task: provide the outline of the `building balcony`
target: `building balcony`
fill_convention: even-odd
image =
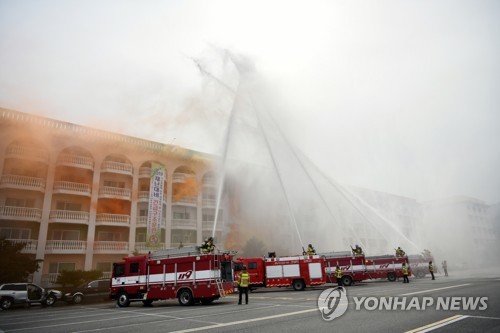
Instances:
[[[90,170],[94,171],[94,161],[91,157],[71,154],[64,154],[60,155],[57,161],[57,165],[60,166],[65,166],[81,168]]]
[[[202,230],[204,231],[213,230],[214,221],[202,221]],[[222,221],[218,221],[216,227],[216,231],[222,231],[223,222]]]
[[[149,202],[150,191],[139,191],[138,194],[138,202]],[[163,198],[163,202],[165,203],[167,202],[167,198],[166,193],[164,193]]]
[[[148,247],[146,242],[136,242],[134,251],[136,251],[142,254],[143,254],[147,253],[151,251],[151,252],[165,248],[165,243],[160,243],[160,246],[158,247]]]
[[[93,250],[94,248],[94,254],[114,254],[119,253],[124,254],[128,254],[129,250],[129,244],[128,242],[106,241],[96,241],[95,240]]]
[[[46,180],[41,178],[23,176],[15,175],[2,175],[0,182],[0,188],[8,188],[24,190],[31,190],[36,191],[45,192]]]
[[[181,205],[196,206],[197,204],[197,198],[195,197],[186,197],[188,196],[182,197],[177,197],[173,196],[172,199],[172,204]]]
[[[188,179],[196,177],[192,174],[182,173],[174,173],[172,182],[175,183],[182,183],[186,182],[187,178]]]
[[[6,206],[0,206],[0,219],[19,220],[26,221],[30,221],[41,222],[42,210],[37,208],[20,207]]]
[[[54,181],[54,186],[53,193],[56,194],[64,194],[81,195],[90,197],[92,189],[90,184],[81,183],[77,183],[65,181],[56,181],[55,183]]]
[[[136,219],[136,227],[147,227],[147,216],[138,216]],[[163,218],[161,228],[165,228],[166,226],[166,220],[167,219]]]
[[[41,162],[48,164],[49,160],[49,155],[46,150],[32,147],[23,145],[14,144],[7,147],[6,152],[6,158],[13,158],[28,159]]]
[[[149,167],[140,167],[139,170],[139,178],[151,178],[151,168]]]
[[[45,252],[48,254],[84,254],[86,250],[87,246],[87,242],[80,240],[47,240],[45,248]]]
[[[59,210],[51,210],[49,216],[49,222],[54,223],[69,223],[84,224],[88,224],[90,219],[90,212],[79,211]]]
[[[131,189],[113,187],[105,186],[101,186],[99,190],[99,198],[110,198],[126,200],[131,200]]]
[[[29,239],[6,239],[9,241],[15,244],[22,244],[25,246],[24,247],[21,251],[21,253],[24,253],[35,254],[37,249],[38,242],[37,240]]]
[[[197,230],[197,223],[196,219],[173,219],[171,228],[174,229]]]
[[[132,176],[133,174],[133,166],[130,164],[112,161],[105,161],[102,163],[101,172],[115,173]]]
[[[121,226],[129,226],[130,222],[130,217],[129,215],[117,214],[97,214],[96,217],[96,225],[100,225]]]
[[[207,199],[203,198],[202,201],[202,205],[203,207],[207,207],[216,208],[217,200],[215,199]]]
[[[203,180],[203,187],[210,187],[212,188],[217,186],[217,182],[215,178],[209,177],[205,177]]]

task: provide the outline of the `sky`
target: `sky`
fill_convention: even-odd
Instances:
[[[318,168],[339,182],[426,201],[460,195],[476,198],[491,204],[500,203],[500,2],[480,0],[420,1],[243,1],[187,0],[183,1],[71,0],[0,0],[0,107],[39,115],[211,153],[221,153],[233,96],[200,70],[197,61],[224,83],[234,83],[221,64],[227,51],[250,60],[266,88],[271,113],[291,142],[310,158]]]

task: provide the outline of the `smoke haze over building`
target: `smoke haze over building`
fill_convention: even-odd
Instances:
[[[308,3],[301,1],[264,2],[196,1],[171,2],[97,1],[74,2],[54,1],[5,1],[0,2],[0,106],[49,117],[212,153],[220,153],[234,96],[200,71],[193,59],[197,60],[215,76],[233,88],[239,81],[223,51],[227,49],[250,58],[262,80],[268,109],[292,143],[307,155],[326,174],[339,182],[401,195],[423,201],[458,195],[472,196],[491,204],[500,201],[500,181],[497,171],[500,167],[500,114],[499,73],[500,7],[497,1],[448,1],[434,2],[364,1],[343,3],[327,1]],[[256,156],[263,142],[246,144],[247,156]],[[241,119],[237,126],[255,128],[255,120]]]

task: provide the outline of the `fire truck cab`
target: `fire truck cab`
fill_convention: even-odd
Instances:
[[[303,290],[307,286],[312,286],[325,284],[326,280],[324,266],[324,260],[317,255],[298,256],[265,258],[261,257],[247,258],[237,258],[235,261],[235,280],[237,280],[241,271],[243,266],[245,266],[250,277],[250,288],[255,289],[261,287],[292,287],[296,290]]]
[[[221,297],[234,292],[232,262],[233,254],[229,252],[218,251],[209,254],[201,253],[197,247],[185,247],[180,249],[169,249],[156,251],[150,254],[126,257],[121,261],[113,264],[110,298],[116,301],[118,306],[127,307],[131,302],[142,301],[144,305],[151,305],[153,301],[178,298],[179,303],[183,305],[191,305],[197,302],[208,304]]]
[[[431,256],[419,254],[414,254],[416,255],[408,255],[408,259],[409,261],[410,267],[415,277],[419,278],[423,278],[424,277],[429,273],[428,264],[431,260],[435,265],[434,258]],[[436,266],[435,264],[436,268],[437,270],[437,264]]]

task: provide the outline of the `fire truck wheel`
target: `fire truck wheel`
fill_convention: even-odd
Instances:
[[[130,303],[130,299],[128,294],[125,292],[121,292],[123,293],[120,293],[117,299],[117,305],[120,307],[128,307]]]
[[[299,291],[300,291],[304,290],[305,286],[305,284],[303,280],[300,280],[298,279],[293,281],[293,286],[294,290]]]
[[[192,292],[188,289],[183,289],[178,292],[178,299],[180,304],[183,305],[190,305],[194,304],[194,299],[192,295]]]
[[[396,281],[396,274],[392,272],[389,272],[387,275],[388,280],[392,282]]]
[[[351,276],[345,275],[343,276],[342,277],[342,285],[345,286],[350,286],[352,284],[352,280]]]

